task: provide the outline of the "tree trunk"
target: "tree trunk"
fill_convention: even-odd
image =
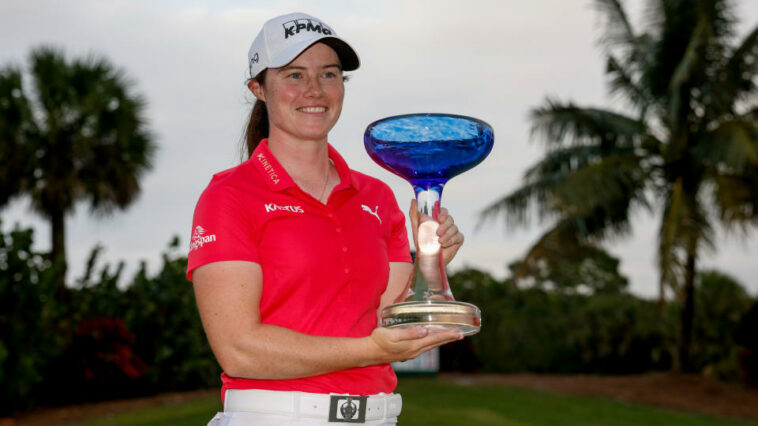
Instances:
[[[58,281],[58,295],[62,297],[66,294],[65,279],[67,268],[65,246],[65,228],[64,219],[65,213],[61,210],[52,212],[50,216],[51,226],[52,245],[51,252],[51,260],[56,263],[59,262],[60,267]]]
[[[693,330],[695,289],[694,285],[696,261],[695,254],[688,253],[686,262],[684,282],[682,306],[681,311],[681,323],[679,345],[679,364],[682,372],[691,372],[694,368],[691,357],[691,347]]]

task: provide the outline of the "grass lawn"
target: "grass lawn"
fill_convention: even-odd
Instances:
[[[757,425],[753,422],[685,413],[617,402],[607,399],[557,395],[503,385],[485,385],[467,386],[436,380],[432,378],[413,378],[402,377],[397,391],[403,394],[403,412],[400,417],[400,425],[417,426],[432,425],[439,426],[452,425],[481,426],[504,425],[652,425]],[[88,421],[80,424],[85,426],[108,425],[140,426],[157,425],[205,425],[219,408],[218,398],[214,396],[176,404],[157,406]]]

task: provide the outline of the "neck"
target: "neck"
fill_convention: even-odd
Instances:
[[[270,151],[300,189],[322,202],[327,198],[332,189],[337,184],[339,179],[330,177],[332,173],[328,152],[328,145],[325,139],[320,141],[300,140],[273,135],[269,137],[268,146]]]
[[[320,141],[300,140],[296,140],[292,138],[280,137],[272,134],[269,138],[268,145],[270,151],[293,179],[309,180],[311,177],[323,181],[323,177],[328,165],[328,145],[326,139]]]

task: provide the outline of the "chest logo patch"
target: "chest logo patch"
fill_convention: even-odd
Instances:
[[[293,205],[281,206],[274,203],[268,203],[264,205],[266,213],[278,211],[287,211],[293,213],[304,213],[303,207]]]
[[[367,206],[363,204],[361,204],[361,206],[362,210],[376,217],[380,224],[383,222],[378,214],[378,204],[377,207],[376,205],[374,210],[372,210]]]

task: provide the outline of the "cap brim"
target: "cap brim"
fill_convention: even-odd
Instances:
[[[321,42],[332,48],[337,54],[340,60],[343,71],[351,71],[357,69],[360,64],[357,54],[345,41],[335,37],[326,36],[316,39],[310,39],[290,46],[282,52],[278,57],[274,58],[268,66],[268,68],[278,68],[287,65],[292,61],[310,46],[316,43]]]

